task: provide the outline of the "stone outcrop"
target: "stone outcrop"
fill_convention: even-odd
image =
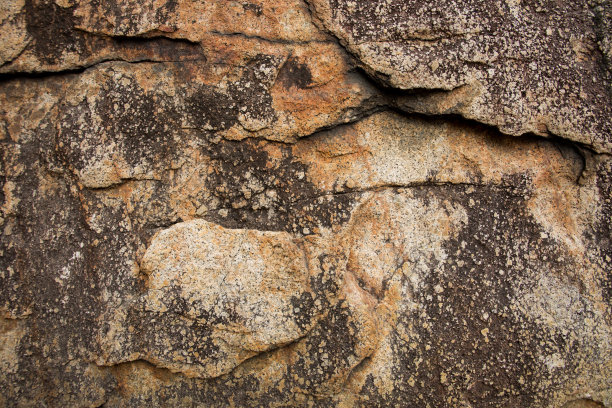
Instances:
[[[610,29],[611,6],[608,1],[437,1],[259,0],[255,1],[127,0],[8,0],[0,4],[0,228],[0,407],[50,406],[361,407],[612,407],[612,113]]]

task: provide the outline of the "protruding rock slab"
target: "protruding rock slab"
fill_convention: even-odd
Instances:
[[[142,270],[146,275],[146,293],[125,310],[115,313],[119,320],[110,323],[107,332],[111,334],[103,340],[103,348],[108,349],[109,358],[101,363],[111,364],[126,360],[140,358],[152,361],[157,365],[201,377],[215,377],[227,372],[247,358],[264,351],[285,345],[303,336],[312,326],[310,310],[301,310],[299,300],[309,293],[309,273],[304,252],[288,233],[226,229],[202,220],[196,220],[176,225],[156,235],[142,260]],[[139,315],[140,321],[129,317]]]
[[[600,36],[589,1],[573,2],[528,2],[497,0],[484,2],[423,0],[413,1],[394,0],[390,1],[312,0],[313,9],[326,28],[335,35],[358,60],[368,73],[387,86],[404,90],[445,90],[433,94],[433,101],[423,104],[421,95],[409,95],[399,104],[408,110],[443,114],[454,113],[492,125],[509,134],[516,135],[531,133],[546,135],[550,133],[589,145],[598,150],[611,152],[612,148],[611,97],[607,84],[606,63],[597,42]]]

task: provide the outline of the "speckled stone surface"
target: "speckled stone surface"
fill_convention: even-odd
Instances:
[[[220,0],[4,0],[0,12],[0,407],[506,407],[585,408],[612,407],[612,178],[611,5],[610,1],[496,0],[492,1]]]

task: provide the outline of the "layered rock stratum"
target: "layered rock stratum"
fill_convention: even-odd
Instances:
[[[612,4],[607,0],[409,0],[111,0],[2,0],[0,10],[0,407],[517,407],[612,408]]]

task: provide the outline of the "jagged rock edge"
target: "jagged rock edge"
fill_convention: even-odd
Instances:
[[[363,77],[367,79],[370,84],[374,86],[384,95],[389,95],[395,93],[407,95],[411,93],[427,91],[432,92],[450,92],[470,84],[464,84],[452,89],[438,88],[417,89],[411,88],[406,89],[390,87],[383,83],[374,75],[372,75],[372,70],[367,65],[363,64],[359,58],[344,41],[335,35],[323,22],[316,14],[316,9],[309,0],[303,0],[306,4],[313,23],[320,29],[335,40],[334,42],[344,50],[350,56],[352,61],[355,65],[355,70],[362,73]],[[452,114],[458,116],[468,121],[472,121],[486,126],[495,128],[499,133],[506,135],[515,137],[536,136],[544,138],[561,139],[589,150],[596,154],[612,155],[612,152],[598,150],[591,144],[586,144],[578,142],[572,139],[557,135],[547,130],[548,137],[536,135],[532,132],[528,132],[520,134],[513,134],[507,133],[500,129],[497,125],[480,121],[474,118],[467,117],[459,112]],[[408,113],[415,113],[435,117],[448,116],[445,114],[440,114],[430,115],[419,112],[405,112]],[[374,71],[381,76],[388,77],[385,73]],[[399,112],[403,111],[398,109]]]

